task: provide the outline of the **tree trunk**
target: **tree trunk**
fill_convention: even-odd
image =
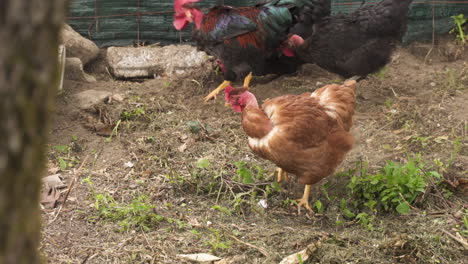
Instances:
[[[19,263],[41,263],[38,248],[40,241],[40,226],[39,195],[41,179],[44,168],[46,140],[51,106],[57,89],[57,74],[59,30],[63,22],[65,0],[0,0],[0,264]]]

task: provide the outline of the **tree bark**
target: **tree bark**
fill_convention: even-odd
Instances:
[[[50,112],[57,87],[58,70],[57,72],[59,31],[63,22],[66,0],[0,0],[0,263],[41,263],[41,258],[38,249],[40,241],[40,223],[39,198],[41,179],[44,168],[46,142]]]

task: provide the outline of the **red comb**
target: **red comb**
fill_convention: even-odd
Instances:
[[[190,3],[195,3],[201,1],[199,0],[175,0],[174,3],[174,7],[175,11],[179,11],[185,4]]]

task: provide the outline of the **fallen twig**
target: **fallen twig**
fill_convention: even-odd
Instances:
[[[463,246],[465,250],[468,250],[468,243],[464,238],[455,236],[449,232],[443,229],[441,231],[447,235],[451,238],[458,242]]]
[[[61,212],[62,208],[64,207],[67,200],[70,192],[73,187],[74,187],[75,183],[78,180],[79,174],[80,176],[79,172],[83,166],[86,162],[89,156],[86,156],[80,166],[74,173],[75,174],[65,195],[64,200],[57,213],[53,219],[48,223],[49,225],[55,221],[58,217]]]
[[[70,192],[74,186],[80,175],[79,172],[83,166],[86,162],[89,156],[86,156],[84,160],[83,161],[80,166],[74,173],[75,174],[66,193],[64,199],[62,206],[62,207],[65,206],[67,200]]]
[[[426,64],[429,56],[432,52],[434,48],[435,44],[435,6],[433,3],[432,8],[432,44],[430,49],[426,55],[424,59],[424,63]]]
[[[232,238],[238,242],[245,245],[255,249],[259,251],[261,253],[266,257],[270,257],[270,253],[265,249],[254,245],[247,242],[242,241],[234,236],[232,235],[227,235]]]

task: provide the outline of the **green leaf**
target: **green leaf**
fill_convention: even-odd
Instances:
[[[65,145],[58,145],[54,146],[55,149],[63,153],[67,153],[69,151],[69,147]]]
[[[340,202],[340,209],[342,210],[346,209],[347,202],[346,201],[343,197]]]
[[[230,210],[225,207],[219,206],[220,205],[215,205],[211,207],[212,209],[217,210],[224,213],[228,215],[230,215],[233,213]]]
[[[58,160],[59,162],[59,166],[62,171],[64,171],[67,167],[67,163],[63,158],[59,157]]]
[[[271,187],[276,191],[280,191],[281,189],[281,187],[279,183],[275,181],[271,183]]]
[[[191,120],[186,123],[189,128],[190,131],[195,134],[200,132],[201,128],[201,124],[197,121],[195,120]]]
[[[320,214],[323,213],[324,210],[322,202],[319,200],[318,200],[314,203],[314,207],[318,210],[316,211]]]
[[[354,218],[355,216],[355,214],[348,209],[346,207],[343,211],[345,218],[350,219]]]
[[[255,182],[251,171],[247,168],[244,166],[246,166],[245,162],[235,162],[234,165],[237,166],[238,169],[236,173],[240,178],[236,179],[239,181],[243,181],[241,182],[245,184],[250,184]]]
[[[242,182],[245,184],[251,184],[255,182],[251,172],[247,170],[243,170],[243,173],[241,174],[242,178]]]
[[[211,164],[209,160],[205,158],[200,158],[196,163],[196,165],[198,168],[207,169]]]
[[[401,214],[408,214],[410,210],[410,207],[408,203],[406,202],[402,202],[404,203],[401,203],[396,207],[396,211]]]
[[[441,176],[438,172],[434,171],[430,171],[429,174],[434,177],[438,179],[441,179]]]

